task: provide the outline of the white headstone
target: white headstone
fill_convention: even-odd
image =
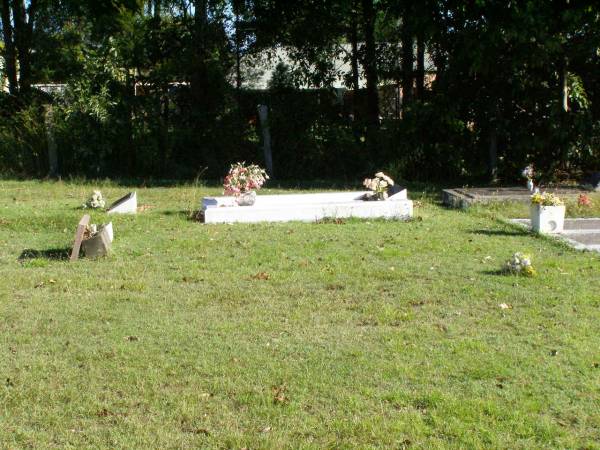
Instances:
[[[107,213],[109,214],[113,213],[124,214],[133,214],[137,213],[137,196],[136,192],[132,192],[123,197],[115,202],[108,208]]]

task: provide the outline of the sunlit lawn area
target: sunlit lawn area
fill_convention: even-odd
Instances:
[[[63,259],[83,211],[78,208],[96,185],[63,183],[0,181],[0,448],[544,448],[600,448],[600,255],[574,251],[551,239],[536,236],[502,222],[502,217],[526,217],[526,207],[476,209],[466,212],[446,209],[413,189],[408,195],[420,201],[411,222],[346,220],[341,222],[238,225],[205,225],[188,219],[203,195],[220,193],[215,187],[137,188],[139,202],[150,206],[136,216],[111,217],[115,231],[114,254],[109,258],[71,263]],[[518,250],[530,253],[539,276],[527,278],[499,273],[502,263]],[[108,183],[98,187],[112,201],[131,188]],[[94,224],[110,220],[106,214],[91,212]]]

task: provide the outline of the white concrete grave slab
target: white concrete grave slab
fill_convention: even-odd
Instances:
[[[107,213],[110,214],[114,213],[121,214],[137,214],[137,192],[132,192],[116,201],[107,209]]]
[[[308,222],[320,220],[326,218],[374,218],[407,219],[413,216],[413,203],[407,197],[407,189],[402,189],[384,201],[366,201],[361,198],[370,191],[361,191],[326,193],[278,195],[258,195],[253,206],[237,206],[234,197],[204,197],[201,205],[205,223],[245,223],[303,221]]]
[[[567,218],[564,223],[564,229],[559,233],[549,235],[564,241],[572,247],[578,250],[583,250],[600,252],[600,218]],[[531,223],[530,219],[510,219],[510,222],[517,224],[529,230],[531,229]]]

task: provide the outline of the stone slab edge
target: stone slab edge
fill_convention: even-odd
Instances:
[[[589,245],[583,244],[579,242],[568,237],[566,234],[571,234],[567,232],[565,235],[564,233],[554,234],[544,234],[544,236],[552,238],[558,241],[562,241],[566,243],[573,248],[580,251],[593,251],[600,252],[600,245]],[[528,230],[531,231],[529,227],[529,219],[509,219],[506,223],[515,225]],[[575,218],[569,220],[583,220],[591,220],[584,218]]]

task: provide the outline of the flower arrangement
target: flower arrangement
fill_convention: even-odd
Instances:
[[[88,200],[81,206],[84,208],[99,209],[105,207],[105,200],[102,195],[101,191],[95,190],[94,190],[92,194]]]
[[[394,186],[394,180],[382,172],[377,172],[373,179],[366,178],[363,182],[363,185],[367,188],[373,192],[366,196],[366,200],[384,200],[388,198],[387,190],[390,186]]]
[[[523,169],[522,173],[522,177],[528,180],[533,180],[535,174],[533,165],[531,164],[529,165]]]
[[[548,206],[560,206],[564,204],[561,199],[557,196],[551,193],[541,193],[537,192],[531,196],[531,202],[533,205]]]
[[[269,177],[264,169],[260,168],[258,165],[252,164],[247,166],[244,162],[240,162],[232,164],[224,182],[224,194],[226,195],[239,196],[244,193],[251,191],[260,189]]]
[[[579,195],[578,200],[578,206],[581,207],[588,207],[588,208],[592,206],[592,201],[588,195],[583,193]]]
[[[527,186],[530,192],[534,192],[534,183],[533,181],[535,173],[534,168],[532,164],[529,165],[523,169],[522,173],[522,177],[526,179],[527,181]]]
[[[531,262],[531,258],[529,255],[517,252],[506,262],[505,267],[506,271],[512,274],[522,275],[531,277],[536,275],[536,272]]]

